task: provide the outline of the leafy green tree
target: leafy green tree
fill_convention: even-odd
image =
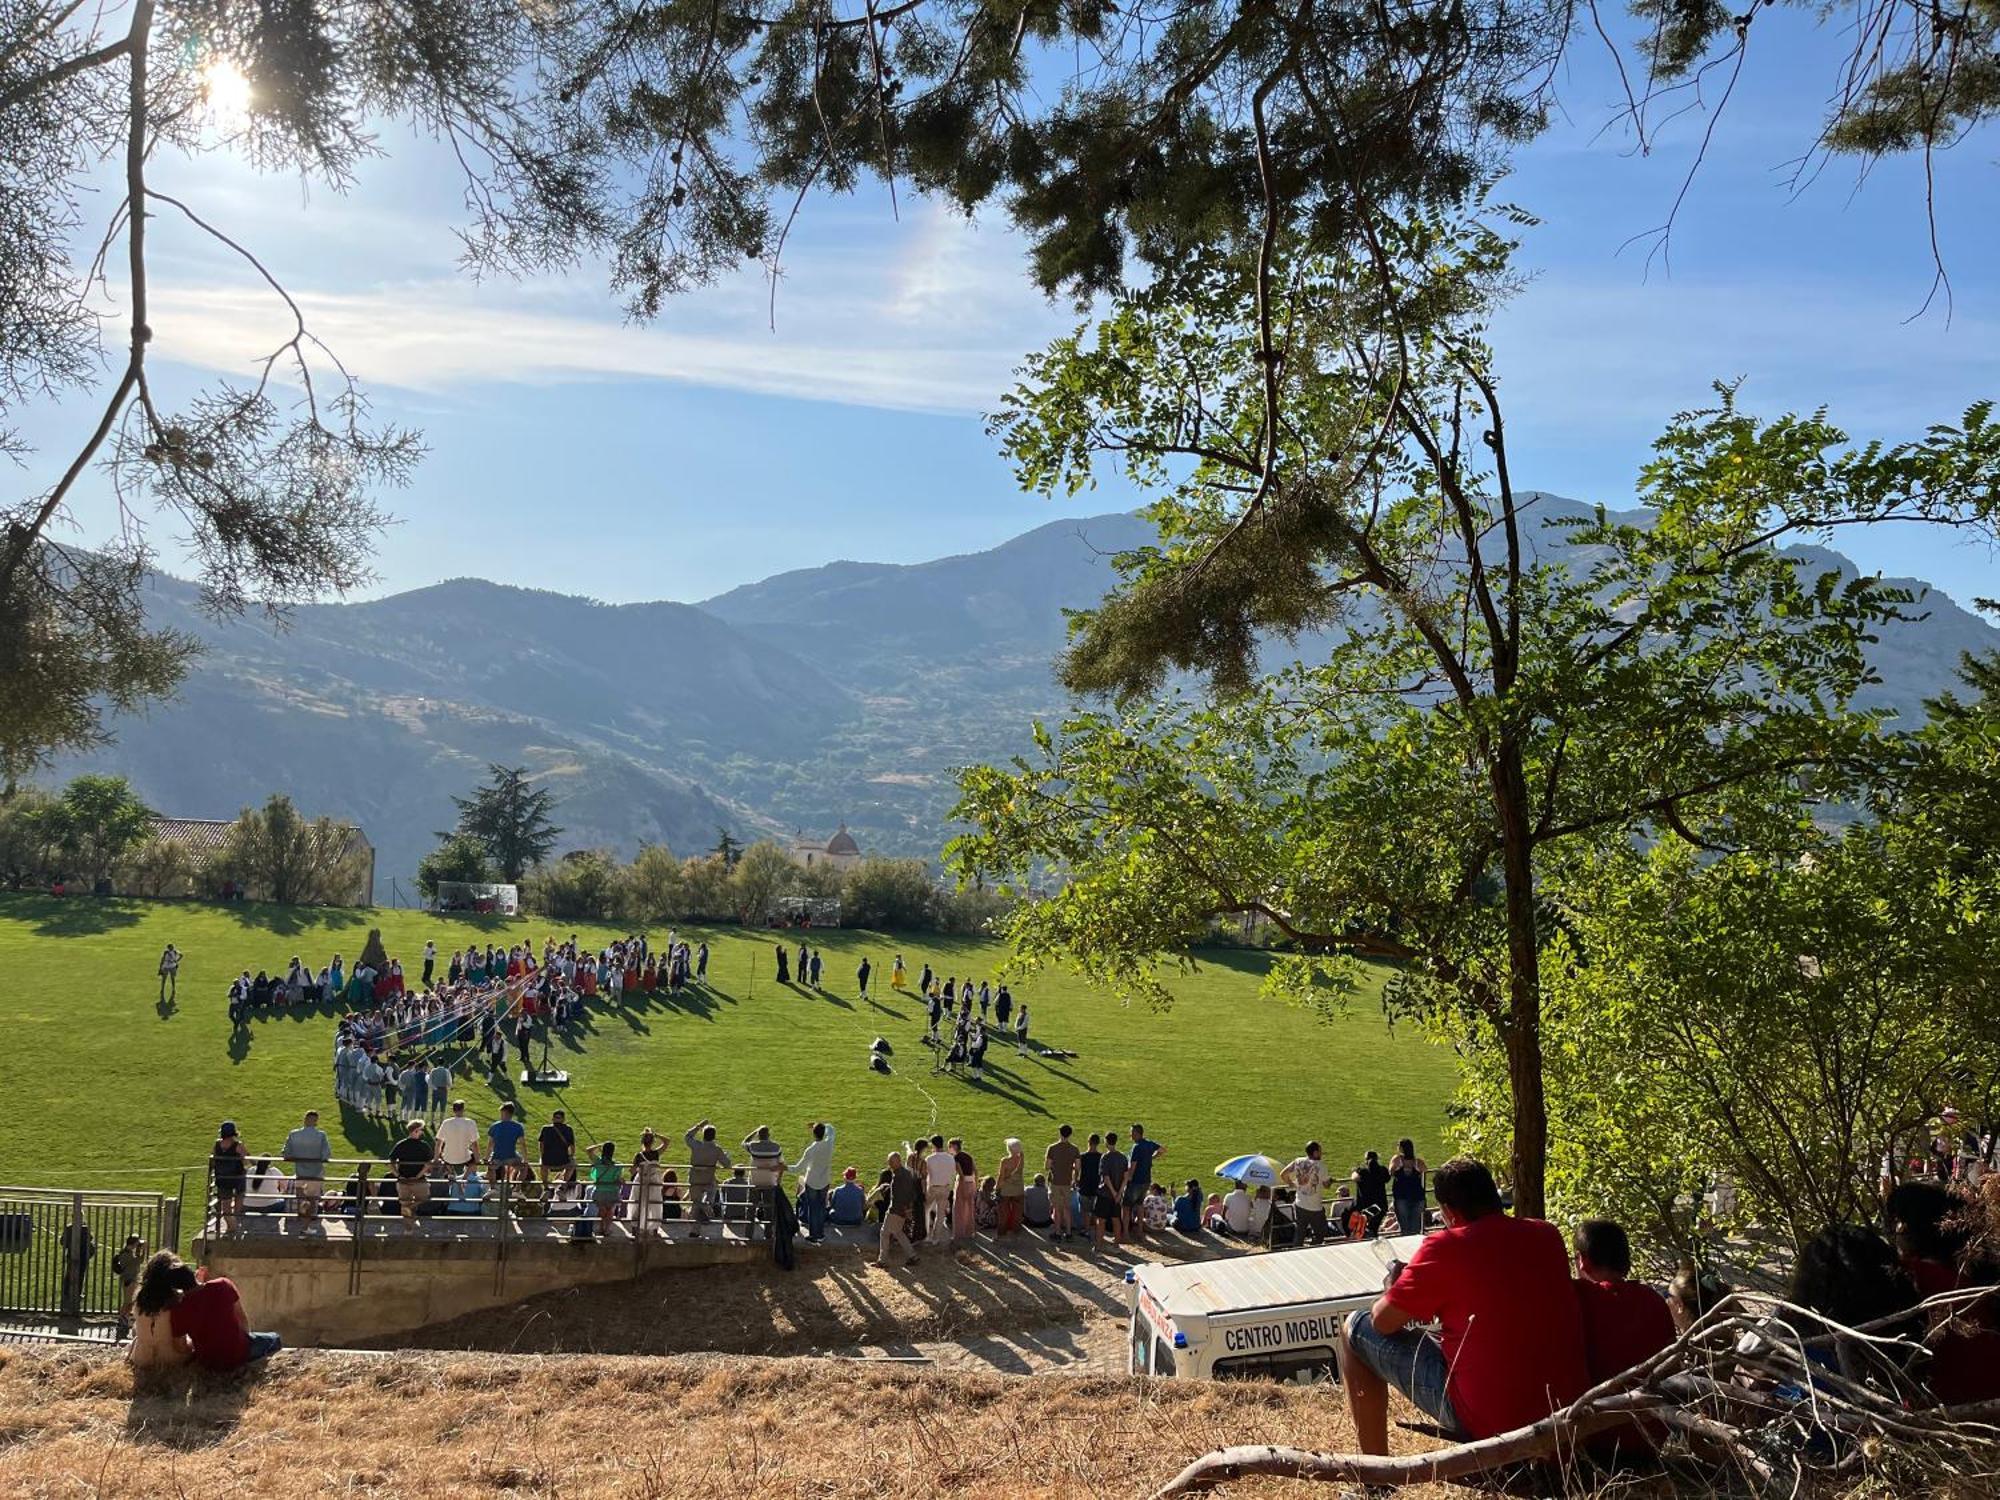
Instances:
[[[1911,747],[1911,766],[1877,802],[1885,814],[1905,823],[1922,822],[1939,846],[1951,850],[1956,868],[1978,868],[2000,863],[2000,651],[1962,657],[1959,674],[1967,693],[1949,690],[1927,703],[1928,720]],[[1994,601],[1980,601],[1988,610],[1995,608]]]
[[[205,875],[205,865],[181,842],[155,837],[143,842],[125,858],[117,873],[117,883],[120,890],[129,894],[154,899],[170,899],[189,896]]]
[[[939,902],[938,887],[927,864],[923,860],[866,857],[848,869],[842,893],[842,920],[844,925],[891,931],[919,931],[935,927]]]
[[[777,899],[797,887],[802,872],[785,851],[773,842],[761,840],[745,849],[731,873],[732,906],[742,923],[753,924],[761,922],[773,912]]]
[[[1933,520],[1990,528],[2000,487],[2000,432],[1984,404],[1906,444],[1854,448],[1824,416],[1758,421],[1724,388],[1717,408],[1676,417],[1640,477],[1646,525],[1598,515],[1557,531],[1541,526],[1534,496],[1514,489],[1497,377],[1480,329],[1488,305],[1508,283],[1509,242],[1482,222],[1422,218],[1369,225],[1367,253],[1255,267],[1203,263],[1119,300],[1092,340],[1072,335],[1035,359],[994,425],[1030,489],[1075,489],[1105,461],[1160,498],[1147,509],[1163,541],[1118,561],[1126,581],[1076,625],[1061,673],[1074,691],[1117,696],[1123,713],[1089,712],[1038,736],[1038,759],[965,773],[957,816],[973,826],[951,856],[961,873],[1019,879],[1044,862],[1072,876],[1055,899],[1017,908],[1009,928],[1029,959],[1061,958],[1124,987],[1161,996],[1155,956],[1184,947],[1218,914],[1261,914],[1299,947],[1273,983],[1308,999],[1338,998],[1355,955],[1399,962],[1390,1001],[1406,1012],[1463,1011],[1504,1054],[1509,1079],[1512,1176],[1522,1210],[1541,1213],[1548,1142],[1540,1014],[1546,922],[1537,883],[1571,846],[1629,838],[1784,848],[1799,830],[1768,820],[1773,790],[1809,777],[1821,797],[1851,792],[1879,758],[1874,724],[1843,709],[1867,675],[1864,643],[1908,599],[1874,579],[1817,574],[1782,544],[1854,525]],[[1259,642],[1324,630],[1326,658],[1260,679]],[[1222,701],[1209,706],[1162,692],[1169,672],[1204,673]]]
[[[1684,842],[1606,845],[1550,883],[1565,935],[1552,949],[1545,1020],[1550,1085],[1552,1194],[1566,1216],[1615,1216],[1679,1254],[1698,1248],[1701,1193],[1720,1179],[1737,1190],[1729,1227],[1747,1223],[1782,1229],[1798,1244],[1828,1226],[1874,1219],[1884,1159],[1904,1161],[1929,1138],[1929,1123],[1949,1104],[1990,1120],[2000,1079],[2000,992],[1990,979],[2000,958],[2000,888],[1993,865],[1977,873],[1953,868],[1953,851],[1923,828],[1886,822],[1814,837],[1805,857],[1773,858],[1747,851],[1706,860]],[[1505,1068],[1469,1035],[1462,1111],[1471,1140],[1505,1137]]]
[[[469,883],[485,883],[491,879],[486,848],[481,841],[463,834],[454,834],[443,839],[437,847],[420,860],[416,873],[417,886],[426,900],[436,901],[440,882]]]
[[[556,802],[549,787],[531,788],[527,770],[491,764],[489,779],[466,798],[452,798],[459,812],[457,833],[480,844],[504,881],[517,884],[529,868],[543,861],[553,849],[562,830],[548,817]]]
[[[107,877],[125,857],[151,834],[152,813],[122,776],[85,775],[70,781],[57,800],[42,809],[47,841],[64,872],[91,884]]]
[[[561,859],[538,867],[522,885],[522,898],[528,909],[552,918],[582,921],[608,921],[616,912],[620,883],[616,858],[609,850],[575,850],[564,854]]]
[[[688,859],[683,866],[683,895],[684,915],[697,919],[716,921],[732,920],[736,915],[735,895],[731,879],[731,870],[719,853]]]
[[[53,799],[36,787],[24,786],[0,798],[0,879],[10,889],[17,890],[28,884],[44,881],[54,872],[55,853],[51,845],[56,825],[51,813]]]
[[[619,912],[622,918],[642,924],[678,919],[685,914],[685,880],[683,865],[664,844],[649,844],[642,847],[633,861],[620,872]]]
[[[365,890],[368,868],[365,856],[354,846],[353,827],[324,816],[307,820],[285,794],[273,794],[262,808],[244,808],[211,866],[216,873],[233,879],[249,897],[284,905],[364,904],[371,894]]]

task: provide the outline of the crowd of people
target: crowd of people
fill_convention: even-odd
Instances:
[[[896,1144],[876,1170],[835,1169],[836,1125],[816,1119],[789,1146],[769,1124],[750,1131],[733,1150],[706,1118],[672,1136],[644,1127],[632,1147],[581,1139],[560,1108],[533,1135],[511,1102],[483,1126],[453,1094],[453,1053],[503,1068],[511,1036],[525,1065],[536,1020],[561,1025],[593,996],[706,983],[709,950],[670,938],[658,953],[636,935],[591,954],[570,942],[463,949],[442,961],[426,943],[418,986],[407,986],[398,961],[345,973],[338,955],[313,979],[296,959],[278,982],[245,974],[238,984],[244,1006],[306,1004],[335,993],[351,1006],[337,1027],[333,1087],[342,1104],[399,1124],[382,1176],[358,1168],[329,1192],[332,1143],[310,1111],[273,1155],[252,1160],[231,1121],[220,1126],[211,1159],[217,1228],[234,1233],[246,1212],[397,1214],[411,1233],[426,1214],[491,1214],[573,1219],[579,1236],[705,1234],[722,1224],[768,1239],[783,1260],[795,1236],[815,1244],[843,1225],[872,1241],[877,1264],[898,1269],[987,1233],[1000,1242],[1033,1230],[1052,1244],[1135,1245],[1167,1233],[1285,1246],[1397,1233],[1426,1236],[1371,1308],[1343,1319],[1338,1356],[1361,1450],[1386,1452],[1387,1391],[1393,1385],[1451,1436],[1477,1439],[1534,1421],[1662,1349],[1728,1290],[1688,1264],[1663,1293],[1633,1280],[1629,1235],[1614,1222],[1586,1220],[1567,1243],[1551,1224],[1513,1217],[1490,1171],[1463,1158],[1432,1171],[1407,1137],[1386,1162],[1373,1149],[1342,1173],[1315,1140],[1263,1182],[1235,1181],[1206,1192],[1200,1178],[1163,1179],[1164,1145],[1139,1125],[1080,1136],[1065,1123],[1034,1160],[1020,1138],[1005,1137],[985,1170],[965,1138],[927,1128]],[[1860,1226],[1822,1234],[1799,1258],[1789,1300],[1837,1325],[1899,1319],[1931,1352],[1914,1377],[1945,1403],[2000,1398],[2000,1292],[1969,1311],[1923,1307],[1924,1297],[2000,1281],[1991,1253],[1968,1237],[1956,1209],[1977,1186],[1988,1143],[1941,1131],[1916,1178],[1885,1184],[1889,1236]],[[140,1360],[231,1368],[276,1348],[275,1336],[254,1334],[228,1281],[203,1281],[168,1255],[126,1267]],[[938,1068],[980,1070],[993,1031],[1027,1045],[1027,1012],[1006,987],[922,970],[913,983],[900,953],[889,972],[892,989],[921,996]],[[824,955],[803,944],[775,950],[779,979],[815,989],[824,981]],[[864,997],[876,975],[865,957],[854,976]],[[1806,1348],[1827,1361],[1847,1357],[1829,1340]],[[1637,1424],[1621,1440],[1650,1440]]]

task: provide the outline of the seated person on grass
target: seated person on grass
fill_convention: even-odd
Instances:
[[[1201,1230],[1203,1201],[1198,1180],[1190,1179],[1186,1182],[1184,1192],[1173,1201],[1173,1226],[1176,1231],[1185,1234],[1192,1234]]]
[[[163,1367],[191,1361],[209,1372],[229,1372],[266,1358],[283,1346],[277,1333],[251,1331],[244,1307],[232,1281],[221,1277],[202,1278],[169,1250],[154,1255],[142,1277],[135,1308],[146,1328],[144,1348],[135,1340],[133,1363],[145,1367]]]
[[[1253,1212],[1253,1199],[1245,1186],[1239,1181],[1223,1199],[1221,1205],[1221,1233],[1232,1238],[1249,1238],[1252,1234]]]
[[[1608,1220],[1584,1220],[1573,1235],[1577,1297],[1582,1320],[1589,1379],[1593,1387],[1635,1368],[1673,1343],[1676,1336],[1675,1319],[1666,1299],[1646,1284],[1629,1280],[1632,1252],[1624,1227]],[[1620,1452],[1642,1456],[1656,1446],[1644,1424],[1629,1422],[1593,1438],[1589,1447],[1601,1458],[1615,1462]]]
[[[1045,1229],[1053,1225],[1053,1210],[1047,1178],[1044,1174],[1037,1174],[1024,1192],[1023,1205],[1023,1222],[1030,1229]]]
[[[1406,1265],[1392,1265],[1388,1287],[1369,1311],[1352,1313],[1343,1325],[1338,1359],[1361,1452],[1387,1454],[1388,1387],[1395,1386],[1454,1440],[1484,1438],[1538,1421],[1578,1398],[1589,1385],[1581,1317],[1563,1238],[1551,1224],[1508,1216],[1488,1168],[1461,1157],[1436,1169],[1432,1187],[1447,1228],[1427,1238]],[[1434,1321],[1440,1325],[1435,1337],[1412,1325]]]
[[[1608,1220],[1586,1220],[1578,1225],[1573,1240],[1577,1293],[1582,1320],[1589,1377],[1593,1386],[1635,1367],[1673,1342],[1675,1335],[1674,1320],[1666,1300],[1647,1285],[1629,1280],[1631,1257],[1629,1239],[1623,1227]]]

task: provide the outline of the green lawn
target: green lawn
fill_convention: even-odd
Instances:
[[[573,1080],[562,1092],[488,1088],[483,1073],[464,1077],[463,1094],[482,1121],[515,1097],[532,1132],[555,1106],[567,1108],[582,1140],[613,1138],[628,1153],[642,1125],[678,1135],[701,1116],[713,1117],[731,1146],[760,1122],[795,1149],[809,1120],[826,1117],[839,1127],[838,1163],[873,1170],[894,1143],[921,1129],[964,1135],[983,1169],[1007,1135],[1020,1135],[1035,1161],[1059,1123],[1124,1132],[1136,1118],[1166,1145],[1162,1176],[1204,1176],[1222,1158],[1254,1149],[1287,1156],[1315,1135],[1339,1163],[1410,1133],[1434,1156],[1454,1069],[1450,1056],[1384,1024],[1372,987],[1333,1022],[1258,996],[1261,956],[1224,949],[1206,955],[1167,1013],[1127,1007],[1070,977],[1048,976],[1021,985],[1038,1040],[1079,1054],[1057,1065],[993,1046],[985,1083],[931,1076],[919,1006],[887,989],[889,961],[900,949],[913,978],[927,959],[944,972],[987,977],[1004,950],[988,940],[844,931],[812,934],[826,956],[825,995],[775,985],[770,941],[731,928],[708,933],[711,995],[638,997],[623,1010],[594,1006],[578,1036],[556,1048]],[[555,925],[539,919],[454,919],[402,910],[344,911],[0,896],[0,1183],[172,1189],[184,1167],[198,1174],[219,1120],[233,1116],[253,1153],[275,1149],[306,1107],[318,1107],[341,1155],[384,1151],[382,1128],[331,1103],[332,1013],[264,1015],[233,1039],[226,1018],[226,985],[244,967],[282,972],[295,952],[321,967],[335,950],[352,962],[373,924],[415,981],[426,936],[445,953],[474,937],[540,941]],[[177,1007],[157,1005],[156,956],[170,939],[184,952]],[[867,1069],[867,1047],[879,1033],[896,1048],[890,1077]],[[864,951],[878,966],[874,1001],[856,997],[853,972]],[[578,929],[591,942],[615,933]]]

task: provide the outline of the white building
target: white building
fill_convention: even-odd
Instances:
[[[823,865],[844,868],[862,860],[863,853],[843,822],[832,837],[822,842],[805,837],[802,833],[796,836],[789,852],[796,863],[809,868]]]

